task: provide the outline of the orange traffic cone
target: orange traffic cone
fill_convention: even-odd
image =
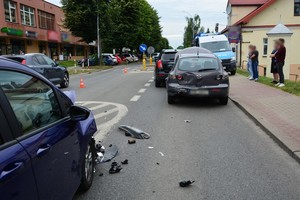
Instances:
[[[123,72],[125,73],[123,74],[127,74],[128,71],[127,68],[124,68]]]
[[[86,88],[86,86],[82,78],[80,80],[80,88]]]

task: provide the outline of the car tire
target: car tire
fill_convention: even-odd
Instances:
[[[221,105],[227,105],[228,103],[229,98],[227,97],[222,97],[224,98],[219,98],[219,101]]]
[[[175,104],[176,102],[176,101],[175,97],[168,95],[168,104]]]
[[[81,168],[82,177],[81,179],[80,190],[85,191],[87,191],[91,186],[93,182],[94,176],[95,163],[96,157],[96,153],[94,140],[91,140],[88,145],[85,153],[83,158],[83,162]]]
[[[60,84],[61,88],[68,88],[69,86],[69,77],[68,73],[65,73],[63,78],[63,82]]]
[[[233,71],[232,70],[230,75],[234,76],[236,74],[236,70]]]
[[[155,80],[155,87],[157,88],[161,87],[161,82],[157,80]]]

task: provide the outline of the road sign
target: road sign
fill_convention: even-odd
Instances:
[[[147,49],[148,54],[150,54],[150,55],[154,53],[155,52],[155,48],[151,46]]]
[[[147,51],[147,45],[143,44],[141,44],[139,48],[140,52],[144,53],[145,52]]]

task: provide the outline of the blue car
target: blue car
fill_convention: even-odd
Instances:
[[[35,71],[24,65],[4,58],[0,58],[0,175],[0,198],[4,200],[17,199],[24,200],[71,199],[79,187],[83,190],[89,189],[92,184],[93,179],[96,154],[93,135],[97,130],[94,117],[88,109],[74,105],[74,96],[72,92],[64,93],[44,77]]]

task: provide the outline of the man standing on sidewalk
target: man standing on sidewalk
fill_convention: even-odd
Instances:
[[[259,52],[257,50],[256,46],[251,47],[253,48],[251,57],[252,63],[253,75],[253,79],[249,79],[252,80],[258,81],[258,66],[259,62],[258,60]]]
[[[275,85],[279,87],[283,87],[285,86],[284,81],[285,81],[284,78],[283,68],[285,63],[286,53],[286,47],[284,46],[285,40],[282,38],[281,38],[278,40],[279,48],[276,54],[274,55],[276,59],[276,67],[278,71],[280,81],[279,82],[279,83]]]

